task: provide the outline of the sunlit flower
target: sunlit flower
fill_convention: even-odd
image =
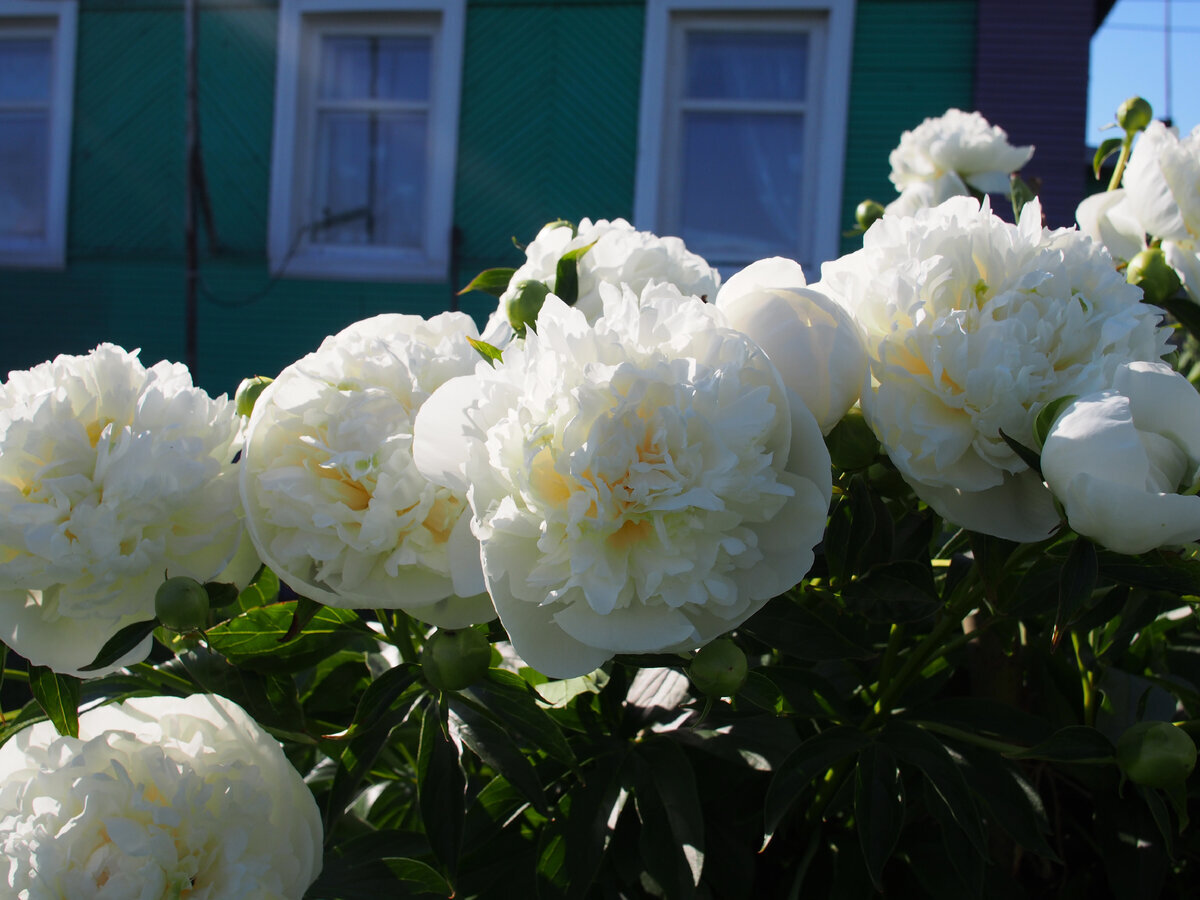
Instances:
[[[444,313],[428,321],[414,315],[386,314],[358,322],[324,341],[319,349],[285,369],[258,399],[250,421],[242,465],[241,488],[248,529],[261,558],[299,593],[331,606],[401,608],[435,624],[453,627],[494,617],[483,589],[478,546],[469,530],[464,493],[433,485],[414,468],[412,457],[412,417],[431,392],[449,378],[471,371],[479,357],[466,338],[478,336],[473,322],[463,313]]]
[[[616,653],[692,649],[729,630],[804,577],[823,531],[831,489],[829,457],[814,419],[802,409],[792,416],[781,377],[762,351],[741,333],[724,327],[720,311],[667,285],[651,285],[641,295],[610,285],[602,287],[602,314],[594,322],[550,295],[527,339],[506,349],[503,364],[446,382],[421,409],[416,422],[415,459],[429,478],[468,491],[489,591],[518,654],[545,674],[563,678],[589,672]]]
[[[1009,174],[1023,167],[1032,156],[1034,148],[1030,146],[1017,147],[1010,144],[1006,132],[998,126],[992,126],[977,112],[967,112],[952,108],[939,117],[925,119],[918,127],[902,134],[900,144],[888,155],[891,168],[890,179],[901,193],[912,184],[921,182],[935,183],[949,175],[956,176],[964,185],[983,193],[1009,193]]]
[[[1041,465],[1048,485],[1063,504],[1072,529],[1117,552],[1136,554],[1164,546],[1200,540],[1200,497],[1195,494],[1200,477],[1200,394],[1184,377],[1163,363],[1139,362],[1118,368],[1112,389],[1081,396],[1067,406],[1051,428],[1042,450]]]
[[[154,594],[165,572],[207,580],[221,571],[232,556],[241,535],[233,459],[237,451],[238,421],[231,402],[193,387],[185,366],[161,362],[146,370],[134,354],[107,343],[85,356],[62,356],[27,371],[13,372],[0,390],[0,638],[32,662],[69,674],[90,663],[106,640],[129,623],[154,618]],[[117,663],[123,665],[145,658],[150,638]]]
[[[1122,188],[1089,197],[1080,204],[1076,214],[1081,230],[1105,244],[1114,257],[1126,262],[1145,246],[1146,238],[1159,241],[1167,261],[1177,272],[1191,298],[1200,303],[1200,125],[1182,140],[1175,130],[1156,120],[1150,123],[1135,145],[1122,181]]]
[[[216,695],[194,695],[187,698],[149,697],[94,709],[79,716],[79,738],[60,737],[48,721],[26,728],[0,747],[0,878],[8,896],[25,900],[72,898],[164,900],[299,900],[322,869],[322,825],[314,797],[275,741],[236,704]]]
[[[662,237],[636,229],[624,219],[593,221],[585,217],[574,231],[568,223],[559,222],[547,224],[526,248],[526,261],[511,278],[509,289],[501,296],[497,313],[485,330],[485,338],[501,344],[511,335],[504,331],[504,311],[517,286],[527,280],[541,281],[553,291],[557,285],[557,268],[560,258],[568,252],[590,247],[577,261],[578,281],[578,298],[575,304],[592,322],[600,313],[602,304],[600,290],[601,284],[626,285],[637,295],[651,282],[670,283],[684,294],[714,299],[720,283],[720,274],[700,256],[687,250],[681,238]]]
[[[805,277],[799,264],[791,260],[776,258],[761,260],[736,273],[720,288],[715,302],[731,326],[749,335],[765,352],[779,370],[787,390],[813,414],[823,434],[828,434],[858,400],[868,365],[865,350],[857,324],[842,307],[817,290],[805,286]]]
[[[1139,302],[1140,291],[1124,282],[1101,247],[1074,230],[1045,230],[1040,226],[1040,207],[1033,200],[1017,226],[1006,223],[971,198],[957,198],[908,218],[884,217],[865,234],[863,249],[823,267],[820,287],[844,305],[864,327],[874,382],[861,397],[864,414],[891,457],[918,495],[948,520],[970,529],[1020,541],[1043,539],[1059,520],[1047,489],[1004,440],[999,432],[1032,446],[1034,418],[1045,404],[1063,395],[1088,393],[1109,386],[1118,365],[1135,360],[1157,360],[1165,351],[1166,330],[1158,327],[1160,312]]]

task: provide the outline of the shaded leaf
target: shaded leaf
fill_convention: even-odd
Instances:
[[[80,671],[90,672],[110,666],[133,650],[158,627],[159,623],[157,618],[133,623],[119,630],[99,650],[95,659],[86,666],[80,667]]]
[[[578,299],[578,260],[594,246],[595,241],[583,247],[577,248],[565,253],[557,262],[554,294],[569,306],[573,306]]]
[[[1014,438],[1005,433],[1003,429],[999,429],[999,435],[1026,465],[1041,477],[1040,454],[1035,450],[1021,443]]]
[[[467,692],[468,696],[476,698],[483,708],[531,745],[567,765],[575,765],[575,756],[558,725],[539,704],[539,699],[534,689],[518,676],[504,670],[489,669],[486,680],[475,684]]]
[[[1080,610],[1088,607],[1099,577],[1098,559],[1095,544],[1083,537],[1079,537],[1073,544],[1062,569],[1059,592],[1059,599],[1051,645],[1057,646],[1069,626],[1077,617]]]
[[[666,889],[668,896],[693,897],[700,880],[705,858],[704,832],[705,824],[693,769],[686,755],[678,745],[668,739],[647,741],[638,747],[637,758],[645,765],[647,777],[639,781],[637,789],[637,808],[642,820],[640,841],[643,861],[651,875]]]
[[[615,826],[628,795],[625,789],[625,752],[604,754],[581,772],[581,781],[569,790],[570,805],[562,824],[563,830],[567,894],[572,897],[582,896],[594,882],[610,843]]]
[[[342,737],[349,738],[387,724],[390,719],[388,714],[394,704],[417,680],[421,674],[421,668],[414,664],[401,663],[370,682],[359,700],[351,726]]]
[[[785,597],[772,602],[741,626],[741,630],[747,632],[765,643],[799,659],[813,661],[855,659],[865,659],[877,655],[877,651],[865,643],[865,635],[856,635],[861,644],[844,634],[841,627],[848,631],[854,627],[850,622],[838,621],[839,628],[819,616],[814,611]]]
[[[54,725],[59,734],[65,736],[78,737],[78,709],[81,690],[81,679],[74,676],[58,674],[46,666],[29,665],[29,686],[34,698],[46,716]]]
[[[1183,293],[1179,293],[1174,296],[1161,301],[1161,306],[1179,321],[1183,327],[1195,337],[1200,337],[1200,306]]]
[[[871,745],[860,752],[856,766],[854,812],[863,853],[871,879],[877,890],[883,891],[882,878],[883,867],[895,849],[904,821],[904,796],[903,785],[895,757],[887,748],[880,745]]]
[[[547,801],[543,786],[533,766],[509,735],[500,727],[469,705],[450,697],[451,724],[460,740],[491,768],[506,778],[539,812],[548,817],[553,814]]]
[[[990,751],[968,746],[960,746],[960,751],[968,763],[962,770],[968,785],[977,797],[986,806],[992,820],[1004,831],[1024,847],[1055,863],[1060,861],[1045,837],[1050,828],[1040,796],[1016,766]]]
[[[787,813],[816,779],[824,775],[833,765],[870,745],[871,740],[858,730],[849,726],[836,726],[807,739],[780,764],[767,790],[764,805],[764,832],[769,840]]]
[[[219,609],[229,606],[238,601],[240,594],[235,584],[230,583],[210,581],[203,585],[208,597],[210,609]]]
[[[1077,397],[1077,395],[1064,395],[1049,402],[1041,409],[1035,419],[1034,428],[1034,437],[1039,448],[1044,444],[1045,440],[1058,417]]]
[[[443,733],[439,705],[432,703],[425,709],[421,724],[417,761],[418,798],[421,816],[432,851],[453,877],[457,871],[462,842],[466,809],[465,802],[466,779],[460,763],[458,750],[447,734]]]
[[[909,623],[923,620],[933,615],[942,605],[935,586],[931,567],[914,561],[900,561],[872,569],[865,575],[845,586],[843,596],[847,608],[860,614],[869,621],[887,623]]]
[[[1013,759],[1037,759],[1055,762],[1080,763],[1107,763],[1115,761],[1115,750],[1111,742],[1098,730],[1084,726],[1068,726],[1057,731],[1048,739],[1029,749],[1014,753],[1006,754]]]

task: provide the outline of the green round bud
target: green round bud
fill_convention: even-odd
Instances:
[[[550,292],[548,286],[541,281],[530,279],[518,283],[513,294],[506,302],[505,314],[509,323],[519,336],[523,335],[528,327],[534,324],[547,296]]]
[[[242,380],[235,394],[236,413],[240,416],[248,418],[251,414],[258,398],[262,392],[274,379],[264,376],[256,376]]]
[[[1145,786],[1163,788],[1182,783],[1192,772],[1197,760],[1197,749],[1191,737],[1179,727],[1167,722],[1141,722],[1127,729],[1117,742],[1116,755],[1119,766],[1132,781]]]
[[[709,697],[723,697],[735,695],[745,683],[748,670],[747,660],[744,652],[729,638],[720,638],[711,642],[699,650],[689,666],[688,675],[697,690]]]
[[[1151,123],[1153,115],[1151,105],[1144,99],[1138,96],[1133,96],[1122,102],[1117,111],[1117,124],[1130,135],[1143,130]]]
[[[439,629],[426,642],[421,653],[421,663],[424,675],[429,684],[440,691],[459,691],[484,678],[491,661],[491,646],[484,634],[470,627],[455,630]]]
[[[1126,270],[1127,282],[1142,289],[1145,302],[1151,304],[1160,304],[1173,296],[1180,290],[1182,283],[1178,274],[1166,259],[1161,247],[1151,247],[1141,251],[1130,260]]]
[[[155,597],[155,615],[164,627],[177,632],[190,632],[200,630],[207,626],[210,605],[208,594],[204,586],[194,579],[186,576],[177,576],[166,579],[158,588]]]
[[[883,205],[871,199],[867,199],[858,204],[855,213],[855,220],[859,227],[865,232],[873,223],[884,215],[885,209]]]

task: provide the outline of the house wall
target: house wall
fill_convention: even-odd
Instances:
[[[201,135],[219,245],[202,253],[197,382],[212,391],[231,391],[245,374],[272,374],[313,348],[326,336],[355,320],[386,311],[433,314],[457,302],[472,314],[485,315],[493,301],[481,294],[456,301],[452,292],[482,268],[521,262],[509,238],[529,241],[543,222],[558,218],[632,216],[644,7],[642,0],[471,0],[468,7],[455,212],[458,237],[451,281],[431,284],[270,279],[265,250],[275,64],[276,7],[265,0],[202,0],[198,34]],[[103,339],[141,349],[144,362],[184,358],[183,177],[184,96],[182,3],[178,0],[81,0],[69,214],[68,266],[62,271],[12,270],[0,271],[0,292],[10,327],[0,333],[0,371],[25,368],[63,352],[83,353]],[[903,130],[954,105],[972,104],[976,0],[858,0],[843,209],[835,212],[848,227],[860,198],[891,199],[886,156]]]

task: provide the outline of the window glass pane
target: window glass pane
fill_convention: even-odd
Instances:
[[[750,260],[773,254],[795,256],[799,250],[799,228],[803,158],[804,118],[799,114],[786,115],[691,113],[684,116],[684,146],[681,182],[679,231],[689,248],[714,261]]]
[[[786,33],[750,32],[732,33],[689,31],[687,35],[686,97],[696,99],[732,99],[801,101],[805,99],[808,58],[808,34],[802,32]]]
[[[25,237],[32,238],[44,236],[46,226],[48,137],[49,133],[48,113],[0,113],[0,237]]]
[[[327,36],[322,41],[322,55],[320,75],[320,96],[324,99],[352,100],[375,99],[421,101],[429,99],[430,84],[431,40],[428,36],[398,37],[345,36]]]
[[[314,197],[313,222],[326,223],[313,229],[311,240],[316,243],[351,245],[383,245],[401,247],[421,247],[426,163],[427,114],[326,113],[319,116],[319,166]]]
[[[49,102],[51,75],[51,38],[0,38],[0,103],[13,102]]]

